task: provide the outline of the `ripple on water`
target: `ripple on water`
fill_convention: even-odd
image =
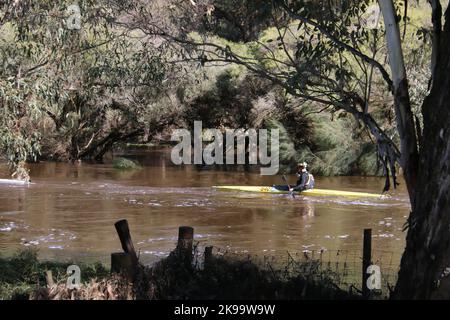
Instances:
[[[173,236],[169,237],[163,237],[151,238],[141,241],[137,242],[138,245],[142,245],[148,243],[162,242],[164,241],[171,242],[175,242],[179,239],[176,237]],[[216,239],[224,236],[221,234],[200,234],[200,233],[194,235],[194,239],[200,240],[201,239]]]
[[[22,213],[24,213],[24,211],[3,211],[2,210],[1,215],[0,217],[6,215],[14,215]]]
[[[178,204],[175,205],[175,207],[203,207],[210,206],[214,203],[212,201],[208,200],[191,199],[187,199]]]
[[[145,250],[140,252],[142,253],[140,254],[146,255],[150,255],[160,257],[164,257],[162,258],[169,256],[169,252],[161,251]]]
[[[2,226],[0,226],[0,232],[9,232],[15,228],[16,228],[16,224],[15,226],[14,222],[10,222],[2,224]]]
[[[385,198],[374,200],[354,199],[350,198],[322,197],[308,197],[307,200],[311,203],[333,203],[341,205],[347,205],[352,206],[356,205],[360,206],[377,207],[404,207],[405,205],[409,205],[409,202],[404,199],[390,198]]]
[[[75,234],[71,232],[63,230],[51,229],[49,234],[44,235],[40,235],[28,238],[22,237],[20,243],[24,246],[45,246],[50,249],[63,249],[67,246],[67,242],[73,241],[77,238]]]
[[[177,241],[177,237],[159,237],[155,238],[151,238],[141,241],[137,242],[138,245],[142,245],[148,243],[160,242],[165,241],[175,242]]]
[[[7,222],[0,224],[0,232],[9,232],[15,230],[24,229],[28,229],[29,227],[30,226],[23,224],[25,223],[18,223],[11,221],[12,222]]]
[[[52,245],[48,246],[49,249],[53,249],[62,250],[64,249],[64,246],[60,245]]]
[[[155,201],[152,201],[148,202],[148,205],[151,206],[161,207],[162,205],[162,204]]]
[[[386,233],[381,233],[383,234],[376,235],[373,237],[386,238],[393,238],[394,236],[394,234]]]
[[[180,188],[174,187],[151,187],[133,186],[121,185],[123,184],[105,183],[100,184],[92,183],[84,186],[82,186],[88,190],[86,191],[99,192],[106,192],[109,194],[134,195],[138,195],[167,194],[195,194],[202,195],[203,197],[207,194],[211,194],[211,188],[199,187]]]

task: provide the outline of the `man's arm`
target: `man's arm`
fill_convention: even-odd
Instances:
[[[305,189],[305,185],[307,181],[307,175],[309,175],[305,172],[302,172],[300,179],[300,183],[297,186],[292,189],[294,191],[301,191]]]

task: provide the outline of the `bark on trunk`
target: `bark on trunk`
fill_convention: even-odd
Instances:
[[[450,89],[450,13],[447,8],[446,17],[446,26],[442,35],[438,64],[436,69],[430,94],[425,100],[422,109],[424,127],[421,145],[420,164],[417,177],[417,187],[414,202],[409,220],[406,248],[402,258],[398,280],[393,297],[399,299],[413,299],[450,298],[450,235]]]
[[[400,272],[395,294],[396,298],[422,298],[443,297],[450,298],[450,291],[448,287],[449,277],[440,278],[447,273],[446,268],[450,267],[450,150],[450,131],[449,127],[450,119],[449,115],[450,105],[450,79],[444,82],[434,80],[434,88],[424,104],[424,121],[423,144],[421,153],[415,204],[409,219],[409,227],[407,235],[407,244],[402,259]],[[450,64],[447,64],[447,78],[450,78]]]

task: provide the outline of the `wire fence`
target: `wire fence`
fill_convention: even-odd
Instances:
[[[361,293],[363,280],[363,251],[337,250],[322,249],[320,250],[306,250],[299,252],[294,252],[255,254],[244,253],[221,248],[213,247],[213,254],[214,256],[243,261],[249,261],[263,269],[272,272],[278,276],[287,278],[298,275],[318,275],[325,276],[332,279],[333,283],[343,290]],[[371,251],[371,259],[372,265],[379,267],[380,285],[379,289],[372,290],[373,294],[381,298],[388,297],[396,282],[400,263],[398,254],[391,251],[377,250]],[[202,259],[203,251],[200,248],[196,251],[200,262]]]
[[[364,229],[362,250],[330,249],[323,248],[315,250],[311,249],[295,252],[290,251],[259,254],[251,254],[230,249],[208,246],[203,241],[194,243],[194,228],[187,226],[180,226],[177,245],[173,257],[181,257],[182,265],[188,265],[188,269],[191,270],[193,261],[195,268],[210,271],[214,265],[219,266],[216,262],[222,263],[221,266],[233,267],[226,272],[237,271],[241,273],[244,269],[213,257],[222,257],[228,260],[243,260],[251,263],[258,268],[246,268],[246,271],[252,270],[255,275],[260,274],[260,270],[266,270],[274,276],[276,280],[300,280],[309,283],[303,280],[321,281],[326,285],[331,284],[334,289],[339,288],[350,293],[362,293],[363,298],[384,298],[389,297],[396,282],[400,263],[400,256],[393,251],[377,250],[372,250],[372,229]],[[137,258],[131,239],[127,220],[121,220],[115,224],[118,234],[126,255]],[[114,269],[111,265],[111,269],[120,270],[122,266],[118,262]],[[131,269],[128,262],[127,267]],[[264,277],[268,273],[263,273]]]

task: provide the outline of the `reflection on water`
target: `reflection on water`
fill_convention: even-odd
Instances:
[[[170,163],[170,153],[166,148],[132,154],[145,167],[138,171],[120,171],[113,169],[111,164],[93,164],[39,163],[31,166],[33,184],[27,187],[0,185],[0,251],[8,255],[20,247],[38,247],[41,258],[90,261],[97,260],[108,262],[110,252],[122,250],[113,225],[118,219],[125,218],[129,221],[133,239],[144,262],[150,262],[166,255],[175,245],[178,226],[189,225],[195,227],[196,239],[201,244],[213,245],[233,251],[250,253],[300,251],[307,249],[333,249],[360,250],[363,228],[373,228],[373,245],[375,249],[393,251],[398,257],[403,249],[405,236],[401,229],[409,210],[408,200],[404,189],[395,190],[388,199],[353,199],[317,197],[259,194],[214,190],[211,185],[265,185],[280,184],[280,176],[260,176],[258,171],[250,172],[199,169],[193,166],[175,166]],[[379,192],[383,186],[383,179],[364,177],[345,177],[323,178],[317,177],[315,185],[321,188],[371,192]],[[6,169],[0,175],[6,177]]]

